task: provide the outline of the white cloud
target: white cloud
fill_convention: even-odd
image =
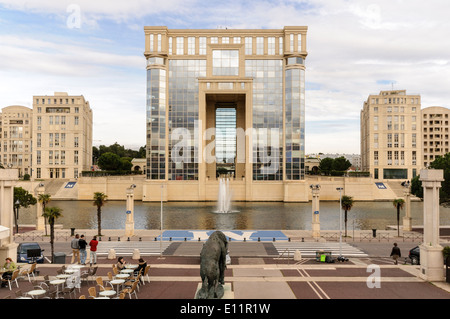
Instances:
[[[369,1],[344,0],[286,1],[245,1],[209,2],[172,0],[164,1],[100,1],[0,0],[0,4],[12,9],[56,15],[64,21],[68,17],[67,7],[73,3],[79,5],[85,29],[80,30],[89,36],[83,42],[61,41],[50,34],[45,38],[19,38],[13,34],[6,36],[0,32],[0,88],[8,88],[8,95],[2,94],[3,99],[23,101],[26,95],[57,91],[76,91],[88,98],[95,110],[95,139],[110,140],[125,144],[137,140],[145,142],[145,68],[142,54],[144,45],[142,20],[150,26],[158,15],[157,24],[163,22],[170,28],[215,28],[222,25],[231,28],[280,28],[291,25],[308,25],[307,46],[308,50],[306,79],[308,83],[314,83],[314,90],[307,91],[306,98],[306,152],[337,152],[341,149],[351,153],[359,153],[359,114],[367,95],[391,88],[390,80],[395,88],[421,94],[423,107],[434,105],[450,107],[450,21],[447,16],[450,11],[450,1],[391,0]],[[142,52],[124,53],[112,47],[121,44],[108,29],[102,30],[104,20],[113,21],[119,26],[126,25],[121,31],[142,35],[142,41],[135,46]],[[120,139],[114,127],[122,127]],[[334,127],[335,131],[329,136],[326,131]],[[340,131],[339,123],[349,123]],[[100,32],[89,35],[90,28]],[[42,78],[31,74],[47,74]],[[27,91],[23,91],[24,81]]]

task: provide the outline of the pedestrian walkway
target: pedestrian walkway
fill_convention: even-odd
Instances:
[[[331,252],[331,256],[339,256],[341,252],[343,256],[348,257],[368,257],[368,255],[359,249],[350,245],[346,243],[342,243],[341,247],[339,243],[331,242],[275,242],[273,244],[279,255],[285,254],[293,255],[296,250],[300,251],[302,257],[315,257],[317,251],[324,251]]]
[[[138,249],[141,256],[157,256],[165,253],[166,249],[173,243],[165,241],[160,242],[150,241],[102,241],[98,247],[97,254],[99,256],[108,256],[110,249],[114,249],[117,256],[132,256],[135,249]]]

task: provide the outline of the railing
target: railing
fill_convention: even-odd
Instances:
[[[18,233],[14,234],[14,239],[16,242],[27,241],[39,241],[50,240],[50,234],[49,232],[47,236],[41,232],[27,232],[23,233]],[[61,240],[67,241],[71,240],[72,236],[71,236],[69,231],[60,231],[54,233],[54,240],[57,241],[63,241]]]
[[[285,260],[287,259],[289,265],[290,263],[290,259],[291,251],[287,248],[280,254],[278,255],[280,256],[273,258],[277,260],[277,265],[279,260]],[[288,256],[284,257],[286,253],[286,255]]]

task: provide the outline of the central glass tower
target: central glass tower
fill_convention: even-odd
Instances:
[[[148,188],[152,189],[159,185],[167,186],[165,195],[168,200],[213,200],[218,177],[222,175],[228,176],[239,191],[237,196],[245,200],[256,200],[266,192],[271,192],[276,200],[285,200],[295,195],[286,195],[288,188],[293,186],[295,181],[304,182],[305,83],[306,35],[307,27],[287,27],[275,30],[181,30],[162,27],[145,27],[146,46],[144,54],[147,60],[147,162],[146,173]],[[275,187],[279,192],[269,191]],[[182,188],[182,194],[175,194]]]

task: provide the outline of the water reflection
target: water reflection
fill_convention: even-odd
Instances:
[[[233,210],[238,210],[238,213],[216,214],[216,202],[171,202],[163,204],[163,221],[164,229],[258,229],[262,230],[279,229],[284,230],[311,229],[311,203],[249,202],[233,202]],[[396,211],[391,202],[356,202],[352,210],[348,212],[348,230],[369,229],[385,229],[387,225],[396,225]],[[64,228],[92,229],[97,228],[97,221],[96,208],[91,201],[51,201],[49,206],[57,206],[63,209],[63,216],[57,220],[57,224],[62,224]],[[135,229],[160,229],[160,204],[135,201]],[[102,229],[124,229],[126,218],[125,201],[108,201],[102,210]],[[339,202],[320,202],[320,214],[321,230],[339,230]],[[411,212],[414,225],[423,225],[423,202],[412,202]],[[21,210],[19,224],[35,224],[34,218],[36,207]],[[440,207],[440,225],[450,225],[450,208]],[[405,214],[404,208],[401,212],[401,219]]]

